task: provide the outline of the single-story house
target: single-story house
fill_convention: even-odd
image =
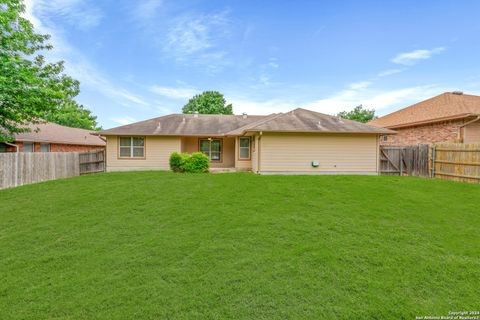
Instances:
[[[480,143],[480,96],[462,94],[464,93],[456,91],[454,92],[447,92],[416,104],[371,121],[368,124],[379,127],[391,129],[397,131],[397,135],[381,137],[381,145],[404,145],[431,144],[447,142]]]
[[[0,143],[0,152],[87,152],[105,148],[106,142],[94,131],[76,128],[67,127],[53,123],[45,122],[41,123],[28,125],[31,131],[16,134],[13,141]]]
[[[172,152],[202,152],[210,158],[212,168],[219,170],[244,170],[259,173],[334,173],[357,174],[377,174],[379,158],[379,136],[393,134],[393,131],[335,117],[303,109],[296,109],[286,113],[278,113],[265,116],[233,115],[173,114],[106,130],[99,133],[107,139],[106,162],[108,171],[137,170],[169,170],[169,158]]]

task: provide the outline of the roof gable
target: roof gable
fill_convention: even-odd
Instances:
[[[281,132],[313,132],[336,133],[383,133],[385,134],[394,133],[393,131],[382,129],[355,121],[348,120],[325,114],[300,108],[298,108],[289,112],[279,114],[261,122],[244,129],[244,131]]]
[[[480,96],[446,92],[442,94],[420,102],[369,122],[369,124],[379,127],[392,128],[413,125],[423,123],[435,122],[447,119],[460,118],[467,117],[474,114],[480,114]]]

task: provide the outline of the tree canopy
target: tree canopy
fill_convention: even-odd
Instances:
[[[196,112],[203,114],[226,114],[230,115],[234,113],[231,104],[226,105],[226,101],[224,97],[220,92],[214,91],[206,91],[201,94],[196,95],[189,100],[187,104],[183,107],[182,112],[186,114],[190,114]]]
[[[78,106],[73,99],[79,94],[79,82],[65,74],[63,61],[52,63],[47,62],[39,52],[51,50],[52,46],[48,43],[49,35],[35,33],[32,23],[22,16],[25,11],[25,6],[22,0],[2,0],[0,7],[0,141],[10,140],[15,133],[23,132],[29,130],[22,126],[28,123],[36,123],[46,118],[56,119],[60,117],[54,115],[68,108],[71,115],[77,114],[72,106]],[[86,109],[80,108],[78,112],[84,115]]]
[[[367,109],[362,107],[364,106],[360,105],[356,107],[351,111],[344,111],[337,114],[338,117],[345,119],[352,120],[364,123],[366,123],[372,120],[377,118],[375,115],[375,110],[373,109]]]
[[[78,105],[75,101],[71,101],[64,104],[55,109],[55,111],[47,113],[44,117],[45,120],[69,127],[79,128],[91,130],[100,130],[101,128],[96,121],[97,117],[92,114],[90,110],[86,109],[83,105]]]

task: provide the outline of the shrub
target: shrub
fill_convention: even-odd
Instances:
[[[208,172],[209,166],[209,160],[207,156],[199,152],[191,154],[179,153],[175,152],[170,155],[170,167],[172,171],[176,172],[180,172],[199,173]]]
[[[181,156],[183,155],[176,152],[173,152],[170,157],[169,161],[170,167],[171,170],[175,172],[181,172],[182,170],[182,166],[184,162],[185,158]]]
[[[192,153],[192,154],[184,164],[184,171],[186,172],[195,173],[199,173],[208,172],[209,166],[209,159],[205,154],[198,152],[194,153]]]

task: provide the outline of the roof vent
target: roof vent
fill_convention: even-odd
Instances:
[[[196,111],[192,114],[194,114],[194,118],[198,118],[199,114],[199,113],[200,112]]]
[[[452,94],[459,95],[463,95],[463,92],[461,91],[453,91]]]
[[[243,112],[245,113],[242,113],[243,120],[244,118],[245,120],[248,116],[247,113]]]

